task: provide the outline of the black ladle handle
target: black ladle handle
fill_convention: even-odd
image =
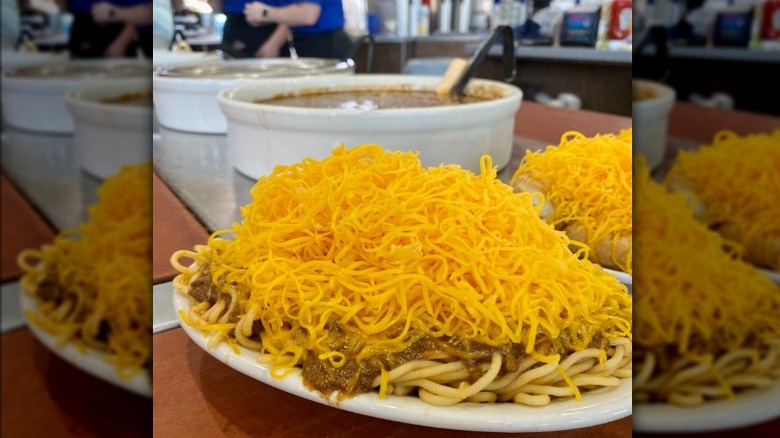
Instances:
[[[169,44],[168,50],[172,52],[176,44],[182,41],[186,41],[186,37],[181,29],[175,29],[173,36]]]
[[[15,44],[15,51],[21,51],[26,41],[33,41],[33,36],[31,32],[27,29],[23,29],[19,34],[17,40]]]
[[[504,73],[504,81],[511,82],[515,79],[516,73],[516,63],[514,43],[514,30],[509,26],[503,25],[495,28],[491,32],[474,53],[468,62],[467,67],[451,89],[450,94],[454,96],[463,94],[466,86],[491,49],[498,35],[502,36],[503,50],[502,56]]]
[[[652,44],[656,50],[652,64],[653,70],[649,78],[660,82],[665,83],[669,80],[669,50],[668,33],[665,27],[661,26],[651,26],[639,41],[633,52],[642,55],[648,45]]]

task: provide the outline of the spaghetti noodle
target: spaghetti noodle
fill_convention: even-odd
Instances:
[[[108,361],[116,366],[118,376],[128,380],[151,366],[151,186],[151,164],[124,166],[117,175],[107,178],[98,190],[98,202],[88,208],[89,219],[74,229],[64,230],[57,235],[53,243],[38,249],[26,249],[18,255],[18,262],[25,272],[21,282],[22,289],[34,298],[38,309],[27,313],[28,320],[59,338],[61,343],[71,342],[81,348],[88,347],[105,353]]]
[[[740,136],[730,131],[722,131],[716,134],[711,145],[706,145],[694,151],[682,151],[665,179],[669,186],[679,190],[690,191],[701,204],[699,219],[710,228],[717,230],[727,239],[737,242],[742,248],[741,254],[746,261],[780,271],[780,193],[780,128],[771,133]]]
[[[640,364],[633,381],[635,402],[661,402],[688,406],[701,404],[709,400],[734,397],[739,391],[772,385],[780,376],[780,288],[749,265],[736,258],[724,239],[695,220],[692,207],[684,194],[671,192],[651,179],[647,167],[637,168],[635,221],[636,260],[641,268],[634,276],[634,298],[636,302],[634,345]]]
[[[516,190],[524,192],[541,193],[543,197],[542,217],[557,228],[566,232],[571,239],[587,244],[593,250],[588,253],[590,260],[608,267],[632,273],[632,129],[627,129],[616,135],[609,134],[587,137],[577,132],[563,133],[559,145],[547,147],[544,151],[528,151],[511,181]]]
[[[424,169],[414,153],[388,152],[373,144],[350,149],[336,148],[331,157],[321,161],[309,159],[294,165],[277,167],[270,175],[260,178],[252,190],[253,202],[242,208],[243,222],[214,233],[206,244],[172,254],[172,265],[182,273],[174,279],[175,288],[191,298],[192,307],[181,318],[210,336],[210,346],[226,341],[239,353],[239,347],[260,351],[275,378],[283,378],[299,367],[305,384],[325,397],[346,397],[376,390],[380,396],[416,394],[425,402],[448,406],[462,401],[546,404],[556,397],[576,397],[596,388],[616,386],[631,373],[631,298],[614,278],[569,250],[569,238],[542,222],[529,194],[517,194],[497,179],[489,156],[482,157],[480,176],[450,165]]]

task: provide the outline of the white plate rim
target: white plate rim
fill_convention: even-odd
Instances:
[[[152,384],[148,375],[143,372],[128,380],[123,379],[118,376],[116,367],[106,361],[105,353],[86,347],[86,354],[72,343],[68,343],[58,346],[59,340],[34,324],[26,315],[26,311],[35,311],[37,307],[35,300],[22,290],[20,290],[20,298],[22,310],[27,326],[33,334],[45,347],[65,361],[91,375],[125,390],[147,398],[152,398]]]
[[[757,267],[756,269],[763,274],[768,276],[771,279],[777,284],[780,284],[780,272],[775,271],[764,268],[759,268]]]
[[[602,269],[607,272],[614,276],[618,281],[627,286],[632,286],[632,275],[628,273],[608,268],[602,266]]]
[[[720,431],[744,427],[760,423],[775,418],[780,418],[780,381],[776,381],[772,387],[765,389],[756,389],[737,394],[733,401],[726,399],[708,402],[700,406],[694,407],[683,407],[667,404],[656,403],[646,404],[638,404],[634,407],[635,411],[632,419],[634,432],[655,433],[691,433]]]
[[[271,377],[268,366],[257,362],[258,353],[239,347],[242,354],[236,355],[228,345],[222,343],[209,350],[208,339],[201,331],[190,326],[180,318],[179,310],[187,311],[190,307],[190,299],[172,288],[173,302],[181,327],[194,343],[216,359],[237,371],[272,387],[305,399],[351,412],[388,420],[411,424],[445,429],[487,432],[534,432],[557,431],[583,428],[612,422],[632,414],[632,388],[631,379],[623,379],[617,388],[604,388],[590,393],[580,403],[573,399],[554,402],[546,407],[538,408],[507,403],[493,404],[481,404],[463,403],[450,407],[431,406],[414,397],[387,396],[383,401],[374,393],[363,394],[341,401],[338,405],[309,390],[303,385],[299,370],[280,381]]]

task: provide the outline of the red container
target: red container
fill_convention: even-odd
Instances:
[[[764,4],[762,25],[761,28],[761,35],[762,39],[780,39],[780,0],[766,0]]]
[[[632,26],[632,0],[614,0],[611,6],[609,26],[607,32],[608,39],[619,40],[625,39],[631,34]]]

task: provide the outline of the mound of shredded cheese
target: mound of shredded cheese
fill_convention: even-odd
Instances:
[[[554,207],[553,214],[546,220],[561,230],[568,224],[575,224],[584,228],[587,236],[584,243],[593,248],[604,239],[612,240],[623,235],[630,240],[632,233],[632,129],[622,130],[618,135],[608,134],[587,137],[577,132],[564,133],[559,144],[539,151],[528,151],[511,181],[512,186],[520,177],[529,177],[540,184],[546,198]],[[617,267],[631,274],[632,267],[630,244],[626,260],[614,260]]]
[[[541,220],[529,194],[518,194],[498,180],[489,156],[482,157],[480,176],[451,165],[424,169],[415,153],[385,151],[378,145],[364,145],[350,150],[338,146],[326,160],[307,159],[296,165],[276,167],[272,174],[260,178],[252,190],[253,202],[242,209],[243,222],[211,235],[207,248],[202,246],[194,260],[201,266],[208,265],[215,285],[234,285],[243,312],[262,324],[262,351],[275,357],[277,366],[294,366],[305,352],[314,351],[337,367],[344,363],[343,346],[328,344],[328,332],[335,323],[348,333],[357,333],[354,349],[357,360],[376,354],[399,352],[424,336],[453,336],[494,346],[523,345],[528,353],[536,353],[540,344],[548,341],[543,353],[576,351],[596,343],[631,334],[631,300],[624,287],[596,266],[570,252],[567,236]],[[201,328],[229,332],[236,324],[221,324]]]
[[[693,191],[705,206],[700,220],[709,226],[718,227],[727,224],[734,229],[734,236],[741,245],[748,245],[752,242],[780,238],[780,128],[769,134],[755,134],[742,137],[732,132],[723,131],[716,134],[711,145],[706,145],[694,151],[681,151],[665,180],[672,185],[681,185]],[[771,267],[780,270],[780,259],[764,261]]]
[[[651,179],[647,168],[639,165],[637,170],[635,211],[635,261],[640,268],[634,274],[634,298],[636,305],[634,316],[635,334],[634,345],[643,348],[674,346],[677,352],[695,360],[706,361],[714,355],[744,347],[751,348],[761,345],[767,340],[780,338],[780,288],[768,278],[724,249],[726,241],[694,219],[693,210],[684,194],[671,192]]]
[[[60,298],[74,297],[77,304],[48,311],[54,303],[41,302],[39,312],[29,313],[30,318],[49,332],[60,334],[68,341],[73,341],[104,350],[110,361],[115,364],[121,377],[129,378],[137,374],[151,359],[151,163],[140,165],[126,166],[116,175],[107,178],[98,190],[98,202],[88,208],[88,220],[74,229],[61,231],[51,245],[45,245],[39,250],[27,250],[19,255],[19,262],[27,271],[22,281],[24,289],[34,295],[37,287],[47,282],[54,282],[61,292]]]

